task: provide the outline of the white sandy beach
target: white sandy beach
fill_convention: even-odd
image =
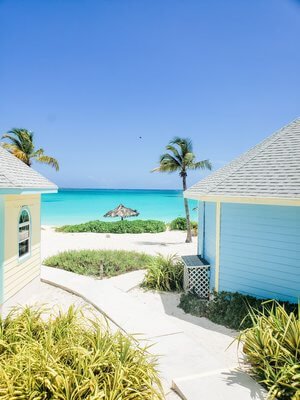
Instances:
[[[197,242],[197,238],[193,237],[193,243],[185,243],[186,233],[181,231],[168,231],[160,233],[151,234],[147,233],[141,234],[111,234],[89,233],[65,233],[55,232],[55,228],[48,226],[43,226],[42,231],[41,250],[42,260],[49,256],[53,255],[66,250],[77,249],[95,249],[128,250],[144,252],[152,255],[159,253],[166,255],[171,254],[183,255],[196,254]]]

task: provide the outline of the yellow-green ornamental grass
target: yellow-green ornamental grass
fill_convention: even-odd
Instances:
[[[60,312],[46,319],[43,314],[45,310],[29,308],[13,310],[5,319],[1,320],[0,333],[0,399],[6,400],[44,400],[48,399],[59,400],[77,400],[81,399],[96,400],[159,400],[163,399],[160,381],[157,374],[155,358],[148,353],[147,348],[141,348],[133,337],[127,336],[119,332],[113,333],[97,319],[86,320],[83,315],[82,311],[70,307],[66,313]]]
[[[142,283],[142,287],[152,290],[165,291],[181,291],[183,288],[183,270],[184,272],[183,264],[179,257],[175,255],[164,256],[160,254],[158,256],[153,258],[149,263],[144,279]]]
[[[239,339],[243,344],[243,349],[251,366],[251,370],[260,383],[264,384],[269,392],[268,399],[296,400],[300,400],[300,306],[299,309],[299,314],[293,313],[287,313],[284,307],[274,302],[271,308],[267,302],[264,312],[251,311],[251,315],[253,327],[247,329],[241,333]]]

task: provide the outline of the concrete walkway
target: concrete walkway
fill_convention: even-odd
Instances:
[[[143,340],[152,345],[151,351],[159,356],[159,367],[163,383],[166,390],[168,400],[178,398],[168,389],[172,387],[183,399],[190,400],[212,399],[221,400],[249,400],[264,399],[265,395],[261,387],[238,368],[237,351],[235,344],[225,351],[232,341],[233,332],[203,319],[185,316],[183,312],[179,313],[175,310],[169,311],[165,295],[136,293],[133,289],[139,285],[143,276],[143,271],[134,272],[110,279],[100,280],[78,275],[54,268],[42,267],[42,273],[41,277],[44,282],[60,287],[80,296],[106,315],[113,323],[128,334],[138,334],[138,339]]]

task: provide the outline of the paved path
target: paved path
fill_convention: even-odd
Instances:
[[[172,387],[186,400],[214,399],[219,400],[253,400],[264,399],[263,390],[250,377],[238,370],[237,355],[236,347],[232,346],[226,351],[233,339],[231,331],[211,323],[204,319],[194,318],[169,307],[168,298],[163,295],[136,292],[134,288],[139,285],[143,275],[143,271],[137,271],[111,279],[99,280],[48,267],[42,267],[42,281],[61,287],[78,295],[90,303],[107,316],[115,324],[127,333],[139,334],[139,340],[145,340],[153,345],[151,352],[160,355],[159,366],[164,386],[167,393],[167,399],[177,398],[172,392],[168,393],[168,388]]]

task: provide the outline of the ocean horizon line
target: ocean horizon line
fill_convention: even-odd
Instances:
[[[172,189],[152,188],[99,188],[85,187],[87,188],[81,187],[58,187],[58,190],[105,190],[128,191],[172,191],[181,192],[184,190],[182,189]]]

